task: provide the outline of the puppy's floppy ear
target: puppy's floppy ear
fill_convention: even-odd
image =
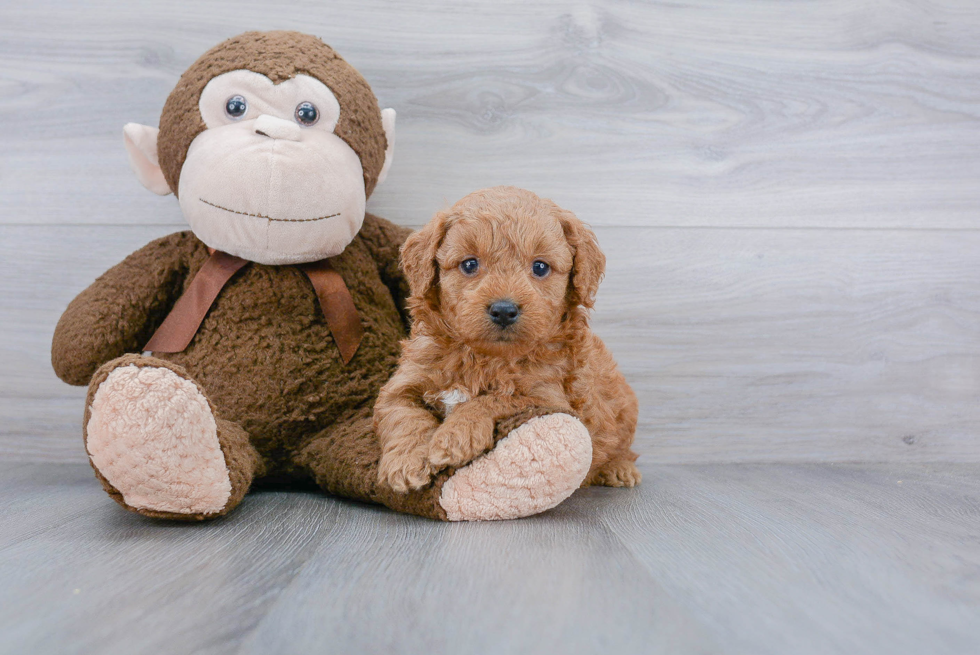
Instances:
[[[401,263],[410,287],[411,295],[416,298],[423,298],[436,286],[438,275],[438,264],[436,260],[437,252],[449,227],[449,212],[439,212],[431,221],[418,231],[408,236],[401,249]]]
[[[557,215],[573,255],[573,263],[570,278],[571,302],[587,308],[593,308],[597,291],[605,270],[605,256],[600,249],[595,233],[570,211],[559,209]]]

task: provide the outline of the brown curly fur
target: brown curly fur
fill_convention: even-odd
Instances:
[[[555,407],[579,416],[593,437],[594,456],[585,484],[632,487],[641,480],[631,448],[637,420],[637,399],[602,342],[588,327],[588,315],[604,270],[605,259],[592,232],[570,212],[528,191],[511,187],[495,187],[470,194],[405,241],[400,258],[411,288],[410,307],[413,323],[411,338],[404,342],[398,371],[383,388],[375,408],[375,424],[382,449],[379,476],[398,491],[423,487],[442,466],[463,466],[493,446],[493,426],[500,418],[536,407]],[[514,325],[501,329],[489,319],[487,308],[497,300],[511,300],[522,309]],[[445,415],[439,395],[454,389],[471,398]],[[551,272],[542,278],[533,277],[531,266],[536,259],[550,264]],[[458,265],[475,256],[481,266],[475,275],[463,274]]]
[[[368,213],[360,232],[342,254],[330,260],[347,284],[366,332],[354,358],[345,365],[324,319],[314,288],[298,267],[251,264],[234,276],[222,290],[189,347],[182,352],[140,358],[138,354],[207,259],[208,248],[190,232],[179,232],[154,240],[109,270],[71,302],[56,327],[52,344],[52,364],[59,378],[73,385],[90,385],[90,396],[112,368],[129,364],[168,367],[195,382],[211,404],[219,426],[218,435],[233,482],[233,499],[221,513],[232,509],[252,481],[303,482],[312,478],[325,492],[386,505],[396,510],[444,520],[446,515],[437,502],[445,474],[430,487],[405,496],[379,483],[376,468],[380,453],[372,427],[371,410],[378,391],[397,365],[399,340],[405,337],[408,316],[400,310],[410,290],[398,265],[398,249],[410,231]],[[185,520],[208,518],[200,514],[181,516],[139,510],[141,514]],[[122,497],[103,479],[107,491],[120,502]]]

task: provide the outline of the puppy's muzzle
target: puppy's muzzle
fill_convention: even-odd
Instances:
[[[487,312],[492,322],[502,328],[505,328],[517,322],[521,312],[520,308],[513,302],[508,300],[500,300],[492,303],[487,307]]]

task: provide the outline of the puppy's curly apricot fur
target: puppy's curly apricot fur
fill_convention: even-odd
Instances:
[[[412,334],[404,343],[399,369],[381,391],[375,409],[375,425],[383,450],[378,477],[400,491],[425,486],[433,473],[446,466],[463,466],[491,448],[496,421],[535,407],[562,408],[579,416],[593,438],[593,463],[584,485],[633,486],[641,481],[631,449],[637,420],[637,399],[602,342],[588,327],[588,310],[592,308],[606,262],[593,232],[568,211],[528,191],[512,187],[494,187],[468,195],[408,239],[402,249],[402,265],[411,286]]]

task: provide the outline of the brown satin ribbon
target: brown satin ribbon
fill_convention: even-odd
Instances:
[[[197,332],[207,313],[217,296],[230,278],[249,261],[215,250],[196,275],[187,289],[180,297],[165,319],[143,349],[152,352],[175,353],[184,351]]]
[[[176,353],[185,350],[195,335],[218,294],[236,272],[250,262],[217,250],[211,254],[150,340],[144,347],[145,352]],[[311,281],[317,294],[320,306],[328,326],[346,364],[352,359],[358,348],[363,335],[363,329],[351,295],[342,278],[330,265],[327,259],[299,266]]]
[[[363,328],[351,295],[341,275],[333,269],[328,260],[323,260],[299,265],[310,280],[317,294],[321,308],[328,326],[340,351],[345,365],[351,360],[356,352],[363,336]]]

